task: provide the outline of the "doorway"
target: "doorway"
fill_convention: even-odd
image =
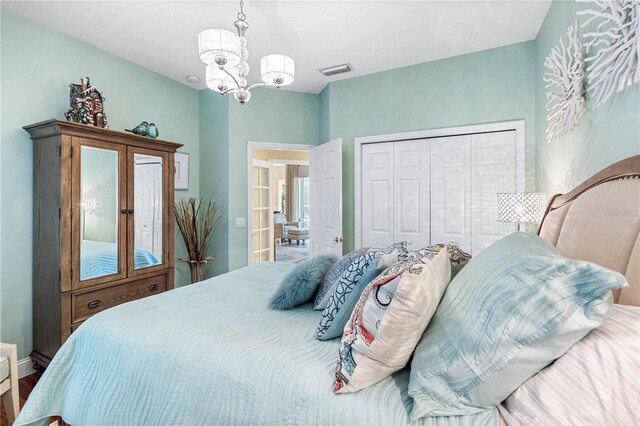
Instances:
[[[311,243],[309,239],[310,215],[309,150],[314,146],[283,144],[259,143],[249,143],[248,152],[250,174],[248,184],[248,246],[249,264],[260,263],[270,261],[290,263],[299,263],[309,258]]]

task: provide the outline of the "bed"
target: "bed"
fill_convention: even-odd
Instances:
[[[118,261],[117,257],[118,249],[116,243],[112,243],[99,241],[83,240],[81,244],[81,280],[110,275],[118,273]],[[161,263],[152,252],[144,248],[136,247],[134,256],[135,266],[136,269],[143,268],[159,264]]]
[[[199,283],[109,309],[89,319],[74,333],[57,354],[35,388],[15,425],[45,424],[51,416],[60,416],[71,425],[178,424],[376,424],[399,425],[408,423],[412,400],[407,395],[409,371],[404,369],[369,388],[353,394],[333,395],[332,390],[338,340],[322,342],[313,338],[319,315],[306,304],[287,312],[267,309],[268,300],[278,282],[290,269],[291,265],[270,263],[255,265]],[[552,198],[539,231],[540,235],[554,244],[567,256],[589,260],[623,273],[631,285],[615,295],[617,303],[640,305],[640,155],[608,167],[571,192]],[[497,410],[468,416],[421,419],[424,425],[495,425],[502,421]]]
[[[18,424],[29,424],[43,418],[60,415],[70,424],[150,425],[273,424],[276,418],[279,424],[407,424],[411,400],[407,396],[408,371],[403,371],[368,390],[350,395],[335,396],[332,391],[338,340],[323,342],[314,339],[319,314],[307,304],[288,312],[267,309],[268,300],[278,282],[292,268],[290,264],[262,263],[226,274],[201,283],[112,308],[87,320],[63,346],[47,369],[22,412]],[[496,424],[497,412],[488,414],[425,424]],[[64,395],[82,395],[82,398],[65,398]]]

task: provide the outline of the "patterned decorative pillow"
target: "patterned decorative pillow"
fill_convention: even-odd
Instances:
[[[402,259],[405,259],[408,252],[406,248],[407,243],[403,242],[392,245],[382,250],[371,250],[357,258],[342,274],[323,311],[321,320],[317,330],[316,337],[320,340],[328,340],[341,336],[345,325],[349,318],[353,309],[366,285],[370,282],[385,269]]]
[[[406,240],[401,242],[395,243],[383,249],[377,249],[373,248],[368,250],[371,252],[379,252],[383,261],[388,267],[394,264],[400,260],[405,260],[409,252],[407,248],[408,243]]]
[[[453,279],[457,274],[467,263],[472,257],[472,255],[464,251],[455,243],[440,243],[430,247],[438,251],[443,247],[447,250],[449,257],[451,265],[451,279]]]
[[[411,417],[413,423],[424,417],[473,414],[497,406],[524,382],[563,354],[590,331],[602,323],[612,304],[611,290],[628,285],[621,274],[592,263],[566,258],[553,246],[536,235],[518,231],[491,245],[467,264],[449,285],[427,329],[416,347],[413,357],[408,391],[413,401]]]
[[[415,256],[420,252],[410,252],[408,258],[388,268],[365,288],[344,329],[336,369],[335,393],[354,392],[374,384],[395,372],[405,367],[413,352],[415,347],[431,319],[450,280],[451,267],[448,253],[444,246],[439,250],[424,250],[424,257]]]
[[[403,255],[400,259],[410,263],[399,263],[385,270],[382,274],[394,274],[398,269],[394,269],[394,267],[400,268],[409,266],[420,261],[427,256],[432,256],[438,253],[444,248],[446,248],[451,266],[451,279],[453,279],[467,262],[471,259],[471,255],[463,250],[455,243],[441,243],[426,247],[425,247],[415,251],[410,251]]]
[[[324,277],[322,282],[319,287],[314,300],[314,310],[322,310],[326,307],[328,300],[338,283],[338,280],[345,271],[356,259],[369,251],[369,248],[361,248],[345,255],[337,262],[333,265]]]

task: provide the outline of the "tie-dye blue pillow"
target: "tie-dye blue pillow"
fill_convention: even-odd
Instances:
[[[525,381],[561,355],[590,331],[602,323],[612,303],[611,290],[627,285],[624,277],[618,273],[588,262],[564,258],[557,249],[535,234],[516,232],[491,245],[469,262],[449,285],[437,310],[416,348],[411,366],[409,394],[413,399],[412,421],[427,417],[471,414],[496,406]]]

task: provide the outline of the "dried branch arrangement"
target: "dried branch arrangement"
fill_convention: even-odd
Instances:
[[[630,85],[640,82],[640,65],[638,64],[640,55],[640,0],[576,0],[591,3],[599,10],[590,9],[578,11],[578,15],[589,16],[581,27],[585,27],[597,23],[594,31],[588,32],[583,35],[588,41],[585,45],[588,56],[585,61],[589,64],[587,68],[588,78],[588,86],[587,91],[594,110],[608,101],[616,92],[620,92]]]
[[[202,281],[204,277],[204,269],[208,261],[215,259],[207,254],[207,250],[212,236],[217,226],[223,218],[224,210],[215,203],[209,200],[192,198],[181,199],[175,203],[174,208],[176,222],[183,239],[187,251],[188,259],[178,259],[189,264],[192,282]]]
[[[551,49],[551,53],[546,58],[544,64],[548,69],[542,78],[545,83],[547,103],[546,102],[547,120],[546,139],[547,143],[556,138],[566,135],[578,126],[584,112],[584,60],[582,48],[578,34],[578,21],[576,20],[574,25],[569,27],[567,34],[568,40],[566,45],[562,36],[559,43]]]

